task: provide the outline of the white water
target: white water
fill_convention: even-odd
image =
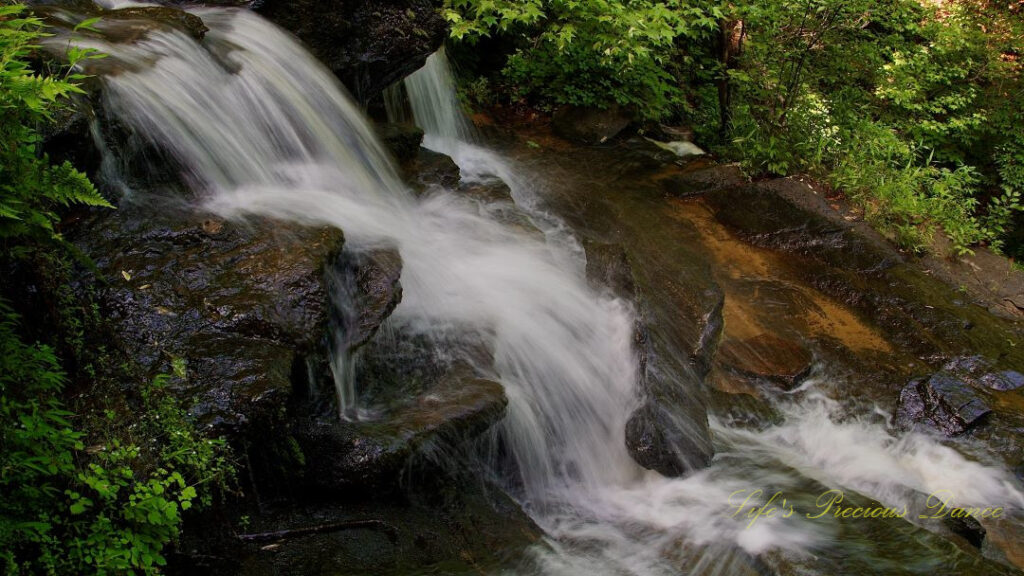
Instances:
[[[439,189],[418,200],[403,187],[372,132],[332,76],[288,36],[247,11],[195,10],[211,29],[202,45],[176,31],[156,32],[135,45],[96,45],[136,70],[104,78],[110,110],[170,150],[188,168],[190,181],[205,196],[204,208],[231,218],[259,215],[342,228],[354,246],[396,245],[403,259],[404,298],[393,319],[407,328],[426,332],[456,328],[478,335],[494,351],[493,375],[504,384],[510,401],[503,432],[521,473],[522,504],[549,536],[547,546],[534,549],[535,569],[548,574],[677,574],[681,565],[702,573],[731,573],[735,547],[756,554],[773,548],[803,552],[827,545],[831,525],[799,519],[768,518],[748,527],[746,518],[734,517],[730,499],[738,490],[796,485],[808,477],[894,503],[935,486],[969,488],[956,502],[980,505],[1011,505],[1022,497],[1003,471],[973,463],[925,436],[893,437],[879,423],[864,419],[837,423],[835,403],[819,397],[784,405],[785,424],[758,433],[714,427],[726,453],[711,468],[678,481],[638,468],[624,448],[623,427],[635,401],[636,361],[631,347],[633,320],[627,304],[601,297],[587,288],[577,265],[565,267],[564,259],[573,257],[571,237],[552,217],[543,221],[552,247],[493,221],[456,193]],[[417,93],[446,90],[430,106],[446,107],[455,97],[435,68],[409,82],[416,117],[428,131],[427,145],[452,154],[468,178],[501,176],[520,195],[537,193],[512,166],[471,141],[446,111],[431,128]]]
[[[496,178],[508,185],[516,206],[528,215],[535,226],[542,231],[560,264],[583,275],[585,262],[582,247],[562,220],[552,215],[541,207],[542,193],[541,184],[525,170],[482,144],[475,128],[463,112],[456,92],[454,76],[443,47],[427,59],[424,67],[409,76],[403,81],[415,122],[424,132],[424,147],[450,156],[460,168],[462,181],[469,183],[487,182]],[[404,111],[399,102],[393,100],[398,90],[392,89],[386,104],[390,121],[404,121]]]

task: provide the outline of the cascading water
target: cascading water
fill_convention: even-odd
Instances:
[[[110,110],[171,151],[188,169],[188,178],[206,199],[205,208],[232,218],[255,214],[341,227],[350,243],[364,247],[386,244],[399,248],[403,261],[404,300],[394,313],[395,320],[427,333],[439,326],[454,326],[488,339],[494,354],[493,372],[507,388],[509,441],[531,501],[542,502],[581,486],[625,483],[640,472],[623,447],[622,432],[634,395],[635,360],[630,346],[633,322],[626,305],[596,296],[579,277],[562,269],[542,242],[482,217],[455,193],[435,194],[419,202],[404,188],[366,122],[345,96],[334,78],[288,36],[248,11],[196,9],[210,30],[201,44],[176,31],[153,31],[145,41],[130,45],[93,43],[129,70],[103,79]]]
[[[174,30],[154,30],[133,45],[82,39],[123,65],[124,70],[102,79],[111,112],[173,153],[208,210],[233,218],[257,215],[341,227],[351,243],[359,247],[394,246],[402,253],[404,297],[393,320],[420,333],[456,329],[475,336],[493,351],[493,366],[480,367],[504,384],[510,402],[502,434],[518,466],[521,503],[551,538],[536,550],[530,569],[552,574],[677,574],[682,566],[694,573],[733,572],[742,558],[737,549],[756,554],[773,548],[799,552],[827,545],[833,525],[771,516],[753,524],[733,513],[733,494],[759,485],[804,486],[812,479],[829,486],[842,486],[893,505],[909,502],[942,474],[947,485],[970,487],[963,504],[1021,504],[1024,500],[1002,471],[971,462],[923,435],[895,438],[870,419],[839,419],[833,401],[816,397],[784,407],[785,423],[758,433],[713,425],[725,452],[711,468],[684,479],[668,479],[635,465],[624,447],[623,429],[635,402],[636,360],[632,349],[633,319],[628,305],[593,293],[575,267],[563,266],[571,238],[552,217],[544,222],[555,248],[491,220],[455,192],[440,190],[416,200],[399,181],[386,155],[335,79],[290,37],[248,11],[196,9],[210,30],[202,43]],[[470,177],[506,177],[517,197],[537,192],[517,182],[514,168],[468,140],[443,61],[437,56],[407,83],[416,117],[427,131],[426,145],[450,153]],[[846,456],[858,465],[837,466]]]
[[[524,170],[492,150],[482,145],[476,129],[463,112],[457,95],[454,76],[443,47],[428,58],[423,67],[406,78],[402,84],[406,92],[415,122],[424,132],[424,147],[450,156],[460,168],[463,181],[470,183],[497,179],[508,185],[516,205],[527,213],[535,226],[542,231],[561,264],[582,274],[583,249],[561,220],[542,209],[538,182]],[[400,88],[397,84],[386,92],[385,102],[390,122],[405,122],[405,109],[400,100]]]

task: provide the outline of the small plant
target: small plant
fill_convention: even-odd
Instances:
[[[230,489],[234,472],[224,440],[204,438],[195,431],[179,404],[165,391],[166,376],[142,388],[143,411],[138,424],[141,433],[155,442],[149,451],[111,438],[93,438],[73,425],[75,415],[65,409],[61,399],[65,378],[52,348],[22,343],[16,332],[16,317],[5,305],[0,310],[0,451],[0,488],[5,497],[0,501],[0,561],[6,574],[33,573],[62,574],[155,574],[166,561],[164,551],[178,539],[185,510],[209,505],[216,491]],[[109,411],[106,416],[113,426],[115,415]]]

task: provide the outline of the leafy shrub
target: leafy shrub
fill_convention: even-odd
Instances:
[[[675,41],[683,36],[697,37],[709,33],[716,25],[716,8],[701,2],[637,0],[598,0],[587,2],[560,0],[448,0],[445,14],[451,25],[451,36],[458,41],[473,42],[482,37],[499,34],[513,38],[519,46],[508,60],[504,73],[513,97],[532,97],[542,104],[572,104],[605,108],[617,104],[631,107],[644,117],[663,117],[681,98],[682,94],[671,72]]]
[[[228,488],[233,472],[223,441],[202,438],[185,418],[181,408],[164,389],[166,378],[159,378],[142,390],[143,414],[139,422],[139,433],[156,439],[156,448],[147,453],[137,446],[123,444],[114,437],[93,438],[73,425],[75,415],[66,410],[60,398],[66,381],[53,350],[46,346],[24,344],[16,332],[16,317],[6,305],[0,305],[0,468],[0,488],[5,497],[0,502],[0,560],[7,574],[30,573],[65,574],[156,573],[165,562],[164,549],[179,537],[183,512],[196,505],[209,505],[213,492],[204,485]],[[108,413],[109,425],[113,428],[115,415]]]

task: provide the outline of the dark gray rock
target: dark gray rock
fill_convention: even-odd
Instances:
[[[635,340],[639,358],[641,405],[631,415],[625,427],[625,443],[630,454],[641,466],[671,477],[681,476],[709,465],[714,453],[708,428],[706,406],[702,389],[688,386],[689,382],[699,385],[703,376],[698,377],[685,368],[662,359],[648,329],[642,322],[638,322]]]
[[[731,393],[712,388],[708,391],[709,403],[709,410],[726,425],[732,428],[740,428],[758,430],[762,430],[770,426],[777,425],[783,421],[781,414],[770,404],[761,398],[745,393]]]
[[[658,403],[647,399],[642,406],[633,412],[626,424],[626,445],[631,455],[636,462],[645,468],[656,471],[668,477],[677,477],[691,471],[706,467],[710,464],[712,453],[701,437],[700,431]]]
[[[637,464],[667,476],[674,477],[708,466],[713,455],[703,403],[698,391],[684,387],[684,375],[675,373],[679,368],[661,360],[647,327],[642,320],[637,323],[634,340],[639,358],[641,405],[630,415],[625,428],[625,444]],[[635,300],[638,295],[632,267],[624,248],[619,244],[585,240],[584,245],[587,256],[586,272],[588,280],[594,288],[611,290],[617,297]],[[713,305],[706,312],[702,331],[708,333],[698,337],[706,348],[694,354],[707,354],[706,360],[710,360],[722,324],[714,318],[716,308],[720,318],[721,308]]]
[[[163,6],[137,6],[114,9],[105,9],[89,1],[52,0],[32,2],[31,11],[42,18],[49,24],[58,28],[72,28],[85,19],[96,17],[101,18],[91,26],[101,32],[106,39],[115,42],[132,42],[143,38],[154,29],[161,27],[173,28],[189,35],[198,40],[202,39],[208,30],[200,17],[175,7]]]
[[[345,340],[344,345],[351,352],[369,341],[403,298],[400,280],[402,268],[402,260],[396,249],[376,249],[364,252],[344,252],[330,274],[331,292],[335,314],[336,326]]]
[[[329,495],[340,495],[353,490],[374,491],[393,489],[398,485],[401,472],[415,455],[430,451],[442,444],[453,445],[481,434],[504,416],[507,400],[502,386],[494,382],[466,376],[455,372],[444,377],[435,386],[395,407],[378,419],[351,422],[319,419],[295,425],[293,433],[305,457],[306,467],[303,478],[306,489]]]
[[[986,374],[980,377],[979,381],[989,388],[998,391],[1007,391],[1019,389],[1024,386],[1024,374],[1014,371],[1003,371],[999,372]]]
[[[931,377],[927,382],[924,389],[927,394],[926,403],[933,406],[932,420],[949,434],[960,434],[991,412],[987,404],[963,381],[949,375],[940,373]]]
[[[706,194],[744,183],[746,179],[738,165],[719,165],[698,170],[679,173],[672,173],[659,180],[662,188],[666,194],[676,197],[688,197]]]
[[[186,366],[187,376],[178,384],[184,403],[193,403],[192,412],[223,432],[238,431],[264,416],[276,414],[290,393],[292,363],[300,356],[318,352],[327,329],[330,308],[325,271],[341,249],[343,238],[339,231],[255,219],[246,224],[229,222],[164,205],[152,197],[146,205],[125,202],[115,211],[100,212],[71,226],[67,236],[95,263],[99,306],[118,336],[109,346],[123,350],[147,375],[175,372],[175,364]]]
[[[539,542],[544,534],[516,504],[495,487],[474,478],[441,474],[425,486],[419,480],[401,500],[364,497],[338,502],[314,502],[294,507],[233,511],[234,519],[244,515],[247,521],[243,528],[236,522],[218,532],[192,527],[184,531],[183,541],[169,560],[168,574],[172,576],[307,576],[315,573],[336,576],[360,576],[372,574],[443,574],[455,576],[501,573],[518,566],[526,548]]]
[[[933,426],[949,436],[959,435],[980,424],[991,411],[984,399],[965,381],[947,372],[940,372],[928,378],[911,381],[901,392],[897,407],[895,424],[902,428],[908,428],[917,423],[924,423]]]
[[[552,116],[552,126],[556,134],[575,143],[593,145],[603,143],[613,138],[625,129],[630,123],[632,119],[631,115],[617,105],[605,110],[567,105],[558,109]]]
[[[460,169],[453,159],[446,155],[424,148],[420,146],[414,159],[404,164],[403,169],[407,180],[417,189],[422,191],[434,186],[450,189],[456,187],[460,180]]]
[[[611,289],[616,295],[633,300],[636,295],[636,289],[631,267],[626,253],[622,246],[617,244],[589,241],[585,241],[584,246],[587,258],[586,271],[587,277],[593,287],[600,289]]]
[[[481,181],[467,182],[462,182],[459,187],[459,191],[463,194],[478,201],[484,205],[499,204],[514,204],[510,187],[504,182],[496,177]]]
[[[337,75],[359,102],[364,103],[376,96],[385,88],[421,67],[428,56],[440,47],[447,36],[448,26],[441,13],[442,2],[437,0],[263,0],[252,4],[256,11],[296,35],[316,57]]]

